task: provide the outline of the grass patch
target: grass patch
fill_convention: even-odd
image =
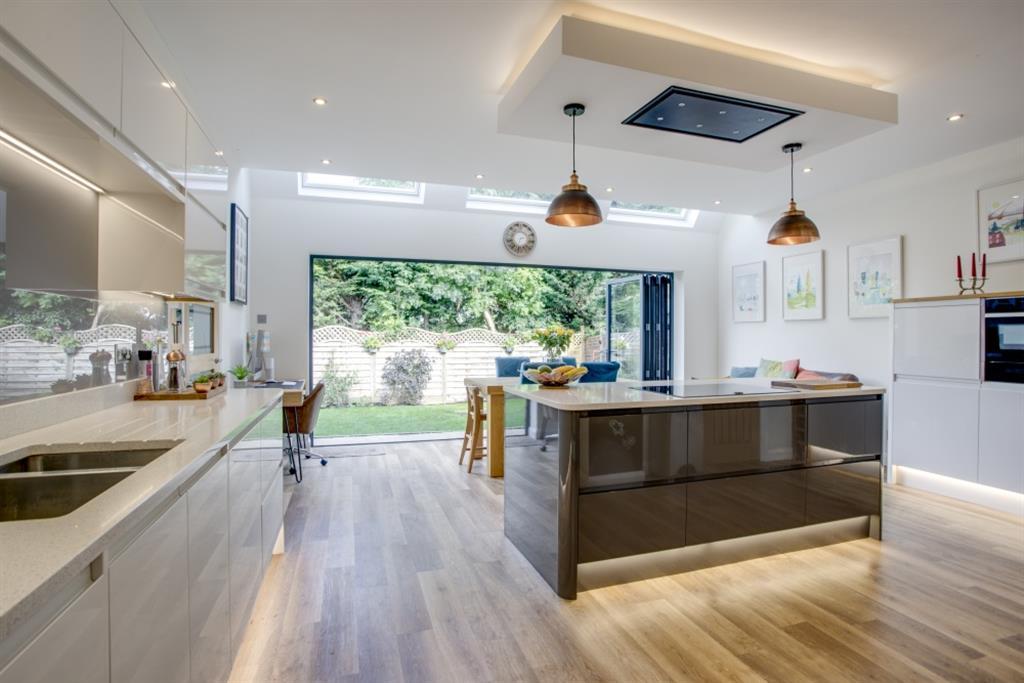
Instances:
[[[465,428],[466,402],[409,406],[352,406],[340,408],[321,408],[316,428],[316,437],[345,436],[357,436],[461,431]],[[523,428],[525,415],[525,399],[508,397],[506,401],[506,428]]]

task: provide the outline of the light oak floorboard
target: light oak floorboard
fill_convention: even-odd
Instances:
[[[1024,681],[1024,522],[972,505],[900,487],[884,489],[884,542],[865,539],[585,592],[572,602],[560,600],[503,535],[503,484],[480,467],[471,475],[458,466],[458,441],[383,445],[383,455],[333,458],[323,468],[308,460],[303,483],[295,487],[286,515],[286,553],[272,559],[230,678],[233,682],[308,681]],[[326,454],[344,455],[357,449],[319,447]]]

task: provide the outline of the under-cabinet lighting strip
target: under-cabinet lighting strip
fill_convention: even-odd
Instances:
[[[184,237],[175,232],[154,219],[150,217],[111,195],[106,196],[112,201],[143,220],[152,226],[157,228],[167,233],[171,236],[180,241],[184,241]]]
[[[10,134],[0,128],[0,141],[8,147],[63,178],[98,194],[105,194],[104,190],[100,187]]]

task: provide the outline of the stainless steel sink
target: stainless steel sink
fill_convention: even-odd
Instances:
[[[139,468],[153,461],[173,446],[161,448],[104,450],[76,452],[45,452],[27,455],[4,466],[0,466],[0,474],[102,469],[117,468]]]
[[[74,473],[38,473],[0,476],[0,522],[52,518],[68,514],[135,472],[134,468]]]

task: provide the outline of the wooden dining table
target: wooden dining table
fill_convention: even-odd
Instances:
[[[504,477],[505,399],[504,387],[518,385],[521,381],[519,377],[495,377],[467,377],[463,380],[467,389],[480,391],[485,399],[487,404],[486,410],[488,426],[487,433],[487,446],[488,474],[492,477]]]

